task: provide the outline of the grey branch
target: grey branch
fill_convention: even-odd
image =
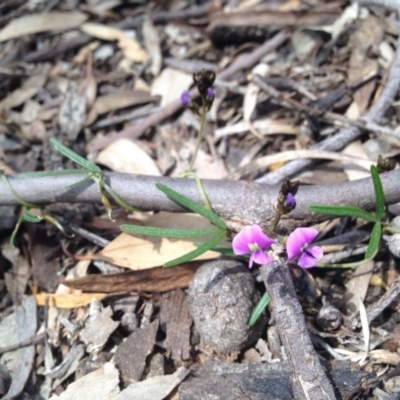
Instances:
[[[258,224],[264,228],[267,228],[275,214],[273,209],[279,192],[280,185],[270,186],[253,182],[222,180],[202,180],[204,188],[214,210],[218,215],[225,219],[232,229],[238,229],[247,224]],[[285,232],[301,225],[310,225],[332,217],[310,213],[309,206],[314,204],[327,205],[343,205],[356,206],[372,211],[376,203],[372,181],[369,177],[356,181],[314,186],[301,186],[296,196],[297,208],[282,219],[279,225],[280,230]],[[196,183],[191,179],[146,176],[104,172],[104,179],[124,201],[144,211],[155,210],[173,212],[181,212],[186,211],[169,199],[155,187],[155,183],[161,183],[198,202],[202,202]],[[64,203],[101,203],[100,195],[98,187],[93,181],[68,191],[67,187],[83,179],[83,174],[27,178],[16,175],[9,175],[9,182],[20,197],[29,202],[41,206],[57,202]],[[393,204],[400,201],[400,191],[398,185],[400,181],[400,170],[395,170],[381,175],[382,182],[387,204]],[[0,205],[17,205],[18,202],[4,182],[0,179]]]

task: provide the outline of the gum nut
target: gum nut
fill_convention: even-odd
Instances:
[[[399,258],[400,258],[400,234],[392,234],[388,241],[388,247],[390,252],[395,256]]]
[[[317,315],[317,322],[320,327],[325,331],[333,331],[338,329],[341,325],[343,321],[342,315],[339,310],[335,307],[331,305],[327,305],[322,307],[319,311]]]
[[[237,261],[225,260],[219,260],[203,264],[197,271],[193,279],[188,292],[189,309],[196,328],[200,336],[202,344],[211,347],[219,353],[229,353],[241,350],[258,340],[266,324],[265,312],[253,327],[248,326],[249,317],[260,299],[260,293],[255,289],[254,280],[247,267]]]

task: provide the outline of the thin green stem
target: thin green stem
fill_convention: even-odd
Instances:
[[[275,210],[275,215],[270,228],[269,229],[271,233],[275,233],[275,230],[279,222],[281,217],[281,212],[280,214],[279,210]]]
[[[384,226],[383,229],[384,232],[396,233],[400,233],[400,228],[397,228],[389,226]]]
[[[211,211],[213,211],[211,205],[211,204],[206,194],[202,183],[201,180],[197,174],[197,173],[189,171],[182,174],[182,177],[192,177],[195,179],[196,183],[198,189],[202,199],[205,205],[205,207]]]
[[[1,177],[6,185],[9,189],[18,202],[22,205],[27,208],[38,208],[38,206],[29,202],[28,202],[18,195],[18,194],[14,189],[10,183],[7,176],[4,172],[5,171],[0,171]]]

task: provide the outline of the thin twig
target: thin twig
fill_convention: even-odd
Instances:
[[[9,352],[14,351],[27,346],[34,345],[41,343],[45,340],[45,333],[40,333],[30,338],[20,342],[16,343],[15,344],[3,347],[0,347],[0,354],[3,354]]]

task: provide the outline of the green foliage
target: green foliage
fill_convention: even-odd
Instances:
[[[202,229],[173,229],[153,227],[123,224],[120,227],[122,231],[132,234],[146,235],[151,236],[161,237],[178,238],[188,238],[201,237],[216,234],[220,232],[220,230],[216,228]]]
[[[170,267],[190,261],[204,253],[215,248],[227,233],[227,227],[223,220],[219,218],[217,214],[187,197],[162,184],[158,183],[156,187],[174,201],[187,209],[204,217],[216,226],[216,228],[200,229],[170,229],[154,227],[146,227],[135,225],[121,225],[121,229],[127,233],[162,237],[185,238],[203,237],[212,235],[213,237],[201,244],[196,244],[197,248],[190,252],[166,263],[164,267]]]
[[[377,222],[377,217],[362,209],[358,207],[348,206],[336,206],[314,205],[309,206],[310,211],[323,214],[336,216],[341,217],[353,217],[362,219],[366,220],[370,222]]]
[[[202,206],[196,202],[189,198],[162,184],[158,183],[157,182],[156,187],[170,198],[180,205],[202,216],[207,219],[219,228],[226,231],[227,227],[223,220],[216,214],[212,211]]]
[[[270,298],[267,292],[265,292],[260,300],[254,309],[250,317],[248,324],[250,327],[254,326],[257,321],[269,303],[270,299]]]
[[[380,240],[382,228],[381,223],[377,222],[378,223],[375,223],[373,228],[371,232],[369,243],[365,254],[365,262],[374,258],[378,251]]]
[[[220,231],[216,236],[212,238],[208,241],[199,246],[194,250],[182,256],[172,260],[168,262],[163,266],[170,267],[178,265],[192,260],[204,253],[212,249],[219,244],[219,242],[223,239],[225,235],[225,231]]]
[[[373,259],[378,252],[382,230],[383,218],[385,217],[386,205],[385,197],[382,184],[378,170],[376,166],[372,165],[370,169],[375,195],[375,215],[368,212],[358,207],[342,206],[335,206],[313,205],[309,207],[311,211],[329,215],[353,217],[363,219],[370,222],[374,222],[366,252],[363,260],[357,262],[342,264],[336,264],[322,265],[325,267],[340,267],[344,268],[349,267],[355,267]]]
[[[382,184],[378,170],[376,166],[372,165],[370,169],[372,180],[373,182],[376,202],[375,214],[376,212],[376,217],[378,221],[382,220],[385,214],[386,205],[385,202],[385,198]]]
[[[103,172],[97,165],[87,160],[76,153],[55,139],[50,137],[50,143],[62,154],[84,168],[78,171],[88,173],[88,176],[80,181],[73,184],[67,188],[70,190],[87,183],[92,180],[98,185],[102,202],[108,213],[110,219],[112,220],[112,210],[110,202],[105,192],[106,192],[123,208],[130,211],[141,211],[136,208],[129,205],[119,197],[119,196],[103,179]],[[70,174],[69,170],[66,174]]]

